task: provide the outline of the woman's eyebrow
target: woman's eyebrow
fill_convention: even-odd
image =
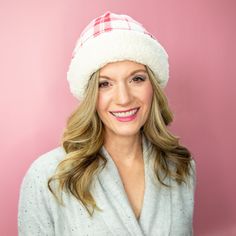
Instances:
[[[137,69],[139,70],[135,70],[130,73],[127,77],[129,77],[137,73],[138,72],[143,72],[147,73],[147,71],[143,69]],[[99,78],[112,79],[109,77],[104,75],[100,75]]]

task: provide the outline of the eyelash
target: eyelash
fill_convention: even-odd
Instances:
[[[132,82],[133,81],[136,83],[144,82],[146,79],[146,77],[140,76],[134,76],[136,77],[132,78]],[[103,82],[99,82],[99,88],[107,88],[109,85],[102,86],[105,84],[109,84],[109,82],[107,81],[101,81]],[[135,79],[139,78],[138,79],[138,80]]]
[[[135,80],[135,82],[142,82],[146,80],[146,78],[142,76],[136,76],[133,78],[132,79],[134,82],[134,79],[140,78],[137,80]]]
[[[109,83],[108,81],[101,81],[103,82],[99,82],[99,88],[105,88],[109,86],[102,86],[106,83],[110,84]]]

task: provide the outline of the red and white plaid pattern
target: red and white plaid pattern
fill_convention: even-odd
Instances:
[[[155,37],[148,32],[141,24],[130,17],[131,16],[125,15],[118,15],[107,11],[107,12],[95,19],[91,21],[88,25],[82,32],[79,39],[78,44],[80,48],[88,39],[93,38],[103,33],[115,30],[126,30],[137,31],[146,34],[155,39]]]
[[[143,25],[127,15],[117,14],[108,11],[91,21],[81,33],[72,54],[72,59],[67,74],[67,78],[69,82],[71,92],[80,102],[84,97],[85,89],[92,74],[107,63],[125,60],[131,60],[149,66],[153,71],[161,86],[165,86],[169,77],[169,72],[168,55],[163,47],[154,36],[149,33],[143,26]]]

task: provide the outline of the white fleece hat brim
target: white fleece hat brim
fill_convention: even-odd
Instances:
[[[165,87],[169,78],[169,70],[168,55],[165,50],[159,42],[148,35],[137,31],[121,30],[113,30],[115,31],[105,32],[91,40],[87,40],[82,47],[78,47],[74,49],[74,56],[71,61],[67,74],[67,78],[72,94],[79,100],[83,100],[85,89],[90,78],[93,73],[108,63],[118,61],[129,60],[146,65],[152,70],[157,78],[160,82],[161,87]]]

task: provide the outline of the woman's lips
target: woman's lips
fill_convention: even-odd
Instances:
[[[124,111],[123,111],[110,112],[118,121],[125,122],[133,120],[136,118],[138,110],[140,109],[138,108],[133,108],[135,109],[131,109]]]

